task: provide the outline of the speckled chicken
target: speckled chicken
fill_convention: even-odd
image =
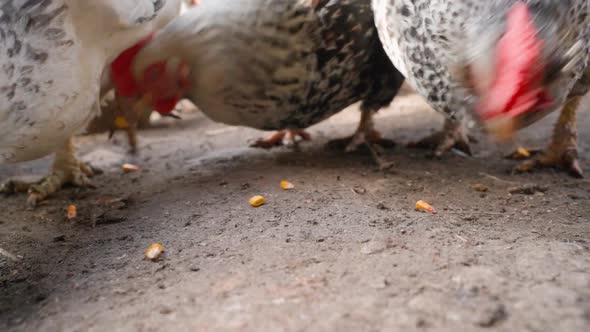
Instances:
[[[82,130],[89,120],[99,112],[98,104],[103,72],[106,66],[122,51],[151,32],[151,21],[180,7],[180,0],[101,0],[89,1],[67,0],[3,0],[0,5],[0,163],[10,163],[31,160],[56,152],[56,156],[51,174],[38,184],[32,184],[10,181],[1,188],[4,192],[24,190],[29,192],[28,204],[34,205],[67,183],[81,186],[91,184],[88,178],[92,173],[90,168],[75,158],[70,136]]]
[[[128,95],[142,96],[164,114],[183,96],[187,97],[213,120],[232,125],[246,126],[266,130],[286,130],[258,142],[257,146],[268,147],[281,143],[284,136],[306,135],[302,130],[328,117],[361,100],[362,122],[347,149],[352,150],[361,144],[368,143],[374,153],[381,136],[373,129],[372,114],[390,103],[403,83],[403,77],[395,68],[385,53],[377,35],[369,1],[335,0],[306,1],[302,0],[202,0],[200,5],[190,10],[160,31],[151,39],[130,52],[128,67],[123,66],[113,69],[113,75]]]
[[[445,130],[438,136],[436,153],[440,154],[459,143],[466,148],[467,138],[460,124],[465,112],[473,112],[491,133],[501,138],[509,138],[518,129],[528,125],[554,110],[561,109],[561,114],[555,129],[552,142],[544,153],[518,166],[517,170],[528,170],[537,166],[564,166],[577,176],[581,176],[582,172],[576,156],[576,144],[575,113],[582,97],[590,88],[590,0],[488,0],[372,0],[379,36],[391,60],[406,77],[409,83],[438,111],[447,116]]]

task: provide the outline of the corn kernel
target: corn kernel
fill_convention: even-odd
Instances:
[[[254,196],[249,199],[249,203],[254,207],[258,207],[264,204],[265,203],[265,199],[263,196],[257,195],[258,196]]]
[[[77,214],[77,209],[75,205],[69,205],[67,208],[67,216],[68,220],[72,220],[72,219],[76,218]]]
[[[159,243],[152,243],[148,248],[145,253],[145,258],[149,260],[155,261],[159,259],[160,256],[163,252],[163,245]]]
[[[527,149],[520,147],[519,147],[516,152],[516,155],[519,157],[524,158],[528,158],[532,155],[531,154]]]
[[[288,181],[284,180],[283,179],[280,183],[280,185],[281,189],[286,190],[294,189],[294,184]]]
[[[531,157],[532,153],[528,150],[522,147],[519,147],[509,155],[508,154],[507,158],[517,160],[527,159]]]
[[[419,200],[416,204],[416,210],[433,214],[437,213],[433,206],[430,205],[430,204],[423,200]]]
[[[114,123],[117,128],[121,129],[125,129],[129,127],[129,123],[128,122],[125,118],[121,116],[117,116],[115,119]]]
[[[136,172],[139,171],[139,167],[135,165],[131,164],[125,164],[121,166],[123,167],[122,168],[123,172],[128,173]]]

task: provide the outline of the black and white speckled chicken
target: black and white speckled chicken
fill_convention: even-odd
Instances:
[[[29,192],[28,203],[32,205],[59,189],[66,183],[77,185],[89,185],[90,168],[74,158],[71,136],[82,130],[89,120],[99,112],[98,104],[103,71],[118,54],[152,31],[151,24],[162,16],[179,10],[181,0],[101,0],[90,1],[70,0],[1,0],[0,5],[0,163],[10,163],[35,159],[56,152],[52,173],[37,185],[10,181],[2,187],[2,191],[24,190]]]
[[[575,114],[581,99],[590,89],[590,0],[461,0],[372,0],[377,28],[384,46],[392,61],[406,77],[408,81],[435,109],[448,117],[443,135],[438,135],[437,155],[449,149],[458,142],[467,145],[466,135],[461,129],[460,122],[465,111],[474,113],[492,134],[504,138],[511,137],[516,130],[528,125],[554,110],[561,108],[561,115],[555,128],[552,142],[543,154],[518,166],[517,170],[528,170],[537,166],[564,166],[575,175],[581,176],[582,172],[576,156],[577,135],[575,125]]]
[[[147,96],[155,108],[164,113],[168,111],[180,97],[186,96],[213,120],[231,125],[246,126],[266,130],[282,130],[269,138],[258,141],[256,146],[267,147],[281,143],[284,136],[306,135],[302,130],[328,117],[361,100],[362,121],[347,150],[351,150],[366,142],[374,153],[374,143],[381,140],[372,123],[372,114],[390,103],[403,83],[403,77],[394,67],[385,53],[377,35],[369,0],[239,0],[203,0],[200,4],[172,22],[144,44],[129,52],[128,67],[121,66],[113,69],[113,75],[128,95]]]

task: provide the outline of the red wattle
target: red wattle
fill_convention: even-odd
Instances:
[[[132,97],[137,95],[140,91],[138,83],[136,81],[132,72],[132,66],[134,59],[141,50],[153,37],[154,33],[151,34],[123,52],[113,61],[110,67],[111,71],[111,79],[118,94],[127,97]]]
[[[175,108],[178,102],[182,99],[180,95],[178,95],[173,97],[164,99],[159,99],[155,101],[153,105],[155,110],[161,114],[167,114],[173,111]]]

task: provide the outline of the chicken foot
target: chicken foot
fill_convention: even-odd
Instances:
[[[345,150],[347,152],[353,152],[358,150],[361,145],[365,145],[370,151],[374,161],[378,166],[380,170],[385,170],[393,167],[394,163],[390,161],[386,161],[382,156],[384,148],[392,148],[395,144],[392,140],[384,139],[379,131],[376,130],[374,125],[373,116],[375,112],[373,110],[365,109],[361,109],[361,118],[356,131],[352,136],[343,140],[343,141],[347,143]]]
[[[470,156],[473,155],[470,146],[470,139],[461,121],[446,119],[442,131],[433,134],[417,142],[408,144],[408,147],[413,148],[432,149],[434,157],[438,158],[453,149],[456,149]]]
[[[302,141],[307,141],[311,140],[311,135],[302,129],[285,129],[287,130],[282,130],[275,133],[266,138],[259,139],[254,143],[250,146],[253,147],[267,149],[271,149],[271,148],[284,145],[289,146],[296,146],[298,142],[297,137],[300,137]]]
[[[55,159],[51,169],[51,173],[39,182],[29,183],[23,181],[11,180],[4,184],[0,188],[0,192],[7,193],[13,193],[28,192],[27,206],[34,207],[40,202],[50,195],[60,190],[64,184],[71,184],[75,186],[93,186],[89,178],[94,174],[92,168],[75,158],[74,153],[74,147],[70,137],[64,146],[56,152]]]
[[[559,167],[567,170],[574,177],[583,178],[583,172],[578,159],[577,146],[577,140],[578,136],[576,126],[576,113],[581,101],[581,97],[571,98],[563,108],[556,124],[554,128],[552,140],[548,147],[543,151],[533,156],[532,158],[521,163],[515,167],[515,172],[525,172],[530,171],[536,168],[551,167]]]

